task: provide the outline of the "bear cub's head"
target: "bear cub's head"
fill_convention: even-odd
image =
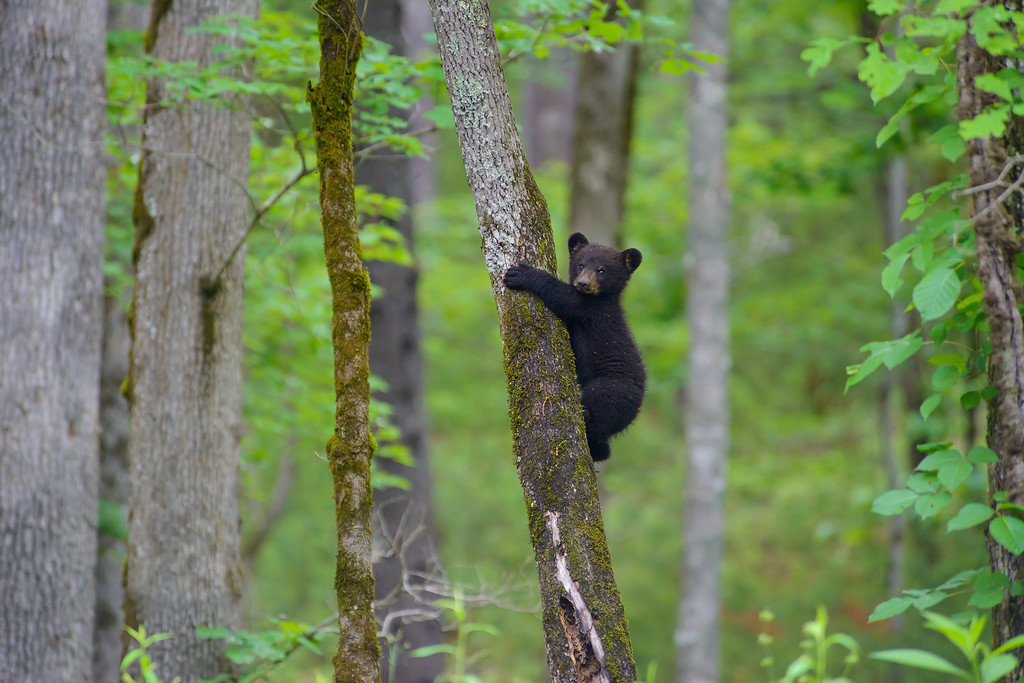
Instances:
[[[570,257],[570,283],[581,292],[593,296],[618,294],[623,291],[630,277],[640,264],[642,259],[641,252],[634,248],[627,249],[621,252],[611,247],[589,243],[586,237],[580,233],[573,233],[568,242]]]

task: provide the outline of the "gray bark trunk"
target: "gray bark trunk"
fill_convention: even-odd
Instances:
[[[582,53],[577,71],[572,160],[570,171],[570,206],[569,233],[582,232],[594,243],[621,246],[619,227],[622,219],[629,166],[629,156],[640,46],[633,44],[619,44],[615,50]],[[641,4],[639,0],[632,0],[631,6],[638,9]]]
[[[197,103],[156,104],[168,96],[161,81],[149,83],[141,165],[135,207],[136,239],[134,255],[137,282],[134,290],[130,371],[131,432],[130,443],[130,514],[126,577],[126,622],[134,628],[144,624],[148,633],[171,632],[177,637],[150,648],[161,677],[189,681],[213,676],[225,669],[222,640],[201,640],[193,633],[196,626],[239,627],[242,580],[239,555],[239,465],[242,371],[242,313],[244,248],[229,262],[231,252],[244,237],[249,206],[246,193],[251,123],[244,113]],[[147,51],[157,59],[211,61],[211,36],[187,32],[213,15],[233,13],[255,16],[256,0],[206,0],[189,4],[156,2],[147,37]]]
[[[443,642],[438,621],[413,614],[432,610],[436,596],[423,592],[426,579],[437,571],[436,532],[432,502],[432,488],[427,447],[417,286],[417,267],[384,262],[368,263],[371,281],[383,288],[383,294],[371,303],[370,370],[388,383],[389,390],[375,397],[393,406],[393,422],[401,433],[401,443],[408,448],[414,465],[406,466],[389,459],[378,459],[380,469],[409,480],[410,489],[388,488],[375,492],[375,542],[386,551],[374,567],[377,600],[385,602],[377,614],[378,622],[393,624],[383,661],[394,665],[382,667],[383,681],[430,683],[444,672],[444,656],[409,658],[407,651]],[[411,251],[413,246],[413,221],[409,210],[412,200],[412,159],[406,155],[366,158],[356,166],[356,183],[405,202],[408,211],[393,226],[404,236]],[[409,54],[402,29],[406,24],[401,0],[378,0],[368,5],[363,21],[363,32],[389,44],[397,54]],[[385,621],[388,613],[406,613],[410,617]]]
[[[523,260],[555,273],[556,263],[548,210],[528,167],[512,113],[487,4],[481,1],[431,0],[431,8],[469,184],[475,200],[485,259],[497,305],[508,383],[514,457],[526,499],[529,530],[538,570],[549,675],[555,683],[597,680],[633,681],[636,675],[624,612],[615,584],[602,523],[594,468],[586,447],[579,395],[565,328],[535,297],[506,290],[502,279],[508,267]],[[593,629],[586,628],[593,614]]]
[[[988,361],[988,380],[999,392],[988,404],[987,445],[998,454],[998,461],[989,467],[989,492],[1006,492],[1010,503],[1024,506],[1024,331],[1020,310],[1022,295],[1016,258],[1023,226],[1019,200],[1013,197],[1009,207],[995,206],[1001,187],[973,192],[971,206],[976,236],[978,278],[983,286],[983,302],[988,323],[991,351]],[[979,47],[972,33],[968,33],[959,43],[957,77],[959,94],[958,115],[961,120],[973,119],[993,97],[975,86],[975,80],[983,74],[997,72],[1006,65],[1003,58],[995,59]],[[1008,154],[1015,155],[1024,151],[1024,136],[1021,132],[1021,121],[1018,117],[1009,126],[1006,138],[1002,141],[988,137],[969,140],[967,144],[971,187],[979,187],[995,180],[1002,170]],[[993,608],[993,644],[998,645],[1024,632],[1024,596],[1014,596],[1008,591],[1001,604]],[[1005,574],[1012,583],[1024,579],[1024,561],[988,536],[987,543],[992,570]],[[1015,681],[1024,675],[1023,659],[1004,681]],[[1020,650],[1015,650],[1018,660],[1023,656]]]
[[[103,338],[100,384],[100,469],[99,492],[101,504],[117,516],[107,521],[121,529],[127,524],[128,472],[128,444],[130,432],[129,406],[122,392],[122,385],[128,374],[130,339],[127,318],[115,298],[104,297]],[[98,682],[118,680],[122,651],[123,620],[125,539],[112,530],[100,528],[98,536],[98,555],[96,569],[96,606],[94,640],[93,679]]]
[[[905,402],[897,400],[900,381],[911,369],[905,366],[885,374],[880,391],[879,416],[882,454],[890,489],[899,489],[904,483],[908,463],[912,468],[916,463],[905,461],[897,452],[897,424],[904,422],[908,414]],[[896,243],[908,233],[901,219],[909,194],[907,187],[908,164],[905,156],[900,156],[887,162],[882,195],[885,211],[883,219],[884,242],[886,246]],[[907,515],[895,515],[889,521],[889,561],[887,589],[889,597],[900,596],[905,586]],[[907,335],[910,324],[905,302],[895,299],[890,304],[890,327],[893,340]],[[901,614],[892,619],[894,633],[902,633],[904,621]],[[893,666],[889,674],[895,682],[902,679],[901,667]],[[912,440],[909,449],[914,450]]]
[[[91,681],[98,472],[98,422],[102,297],[105,95],[105,1],[0,0],[0,207],[0,654],[0,681]]]
[[[727,104],[727,82],[726,61],[707,65],[707,73],[694,75],[689,109],[691,198],[687,261],[688,280],[687,307],[690,330],[690,372],[688,377],[685,423],[688,451],[683,550],[683,583],[675,639],[678,657],[676,679],[680,683],[716,683],[720,678],[719,620],[724,523],[724,498],[729,431],[729,402],[727,388],[730,360],[728,343],[729,275],[727,236],[730,220],[730,196],[726,166]],[[694,48],[727,57],[729,0],[697,0],[694,4],[691,32]]]
[[[531,60],[530,75],[523,87],[523,129],[526,153],[532,167],[539,168],[551,161],[569,162],[572,154],[571,124],[575,107],[575,80],[576,62],[574,54],[567,50],[557,50],[542,61]]]

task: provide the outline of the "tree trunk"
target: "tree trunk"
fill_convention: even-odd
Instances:
[[[332,341],[334,348],[336,412],[335,431],[326,448],[333,480],[336,509],[338,551],[335,584],[339,613],[339,644],[334,658],[335,682],[370,683],[380,680],[380,654],[373,608],[374,586],[371,546],[371,519],[372,497],[370,476],[373,442],[369,427],[369,339],[370,279],[363,265],[355,205],[352,139],[352,106],[356,67],[362,51],[360,16],[353,0],[330,0],[317,6],[321,55],[319,84],[308,88],[307,99],[311,108],[320,182],[320,201],[327,268],[332,288]]]
[[[636,87],[636,76],[640,50],[637,44],[621,43],[614,50],[585,52],[581,56],[577,74],[572,159],[570,170],[570,207],[569,232],[584,232],[593,243],[621,246],[619,227],[622,219],[629,166],[629,156]],[[638,10],[642,4],[641,0],[631,0],[630,6]]]
[[[193,631],[198,626],[240,627],[239,601],[242,593],[238,513],[242,370],[242,318],[244,248],[230,256],[244,238],[248,215],[247,184],[251,122],[243,112],[193,102],[159,103],[173,96],[158,79],[149,83],[138,187],[134,210],[136,237],[133,257],[136,273],[131,329],[132,339],[129,382],[132,424],[130,442],[130,515],[126,583],[126,622],[133,627],[144,625],[149,633],[171,632],[177,637],[150,648],[161,677],[187,681],[215,676],[228,666],[223,660],[224,640],[200,640]],[[147,37],[147,53],[160,60],[209,62],[215,38],[188,31],[214,15],[233,13],[255,16],[256,0],[205,0],[193,3],[155,2]]]
[[[392,405],[394,425],[401,431],[401,444],[407,448],[414,464],[406,466],[389,459],[379,459],[378,468],[409,480],[410,489],[393,487],[378,490],[375,495],[375,542],[386,551],[374,566],[377,599],[386,601],[378,611],[378,621],[395,625],[387,636],[385,662],[393,662],[394,669],[383,667],[383,681],[430,683],[443,673],[444,659],[440,654],[429,657],[408,658],[407,651],[443,642],[438,621],[412,616],[417,610],[429,611],[438,595],[422,594],[427,577],[436,572],[436,531],[432,503],[432,486],[427,449],[417,285],[418,268],[389,262],[370,262],[370,279],[384,291],[370,304],[370,368],[388,384],[388,390],[375,397]],[[405,238],[410,251],[413,245],[411,157],[394,154],[362,160],[356,168],[356,182],[380,193],[403,200],[407,210],[393,225]],[[363,32],[391,45],[395,53],[409,55],[402,30],[406,23],[401,0],[376,0],[368,5],[363,19]],[[386,620],[388,614],[409,613],[409,618]],[[411,112],[392,112],[407,118]]]
[[[482,1],[431,0],[431,8],[464,161],[477,210],[484,254],[498,310],[508,384],[514,455],[526,501],[529,530],[538,569],[549,674],[554,683],[600,680],[635,681],[636,674],[625,616],[615,584],[602,523],[594,468],[586,446],[579,394],[564,326],[534,297],[506,290],[502,278],[508,267],[522,260],[554,272],[556,261],[548,211],[527,164],[516,129],[487,4]]]
[[[105,95],[105,1],[56,2],[52,0],[0,0],[0,215],[0,575],[0,681],[91,681],[98,472],[98,422],[102,297]]]
[[[100,525],[98,536],[98,555],[96,569],[96,595],[93,670],[93,681],[118,681],[121,660],[124,613],[123,607],[124,597],[123,575],[125,555],[125,541],[123,530],[127,523],[128,473],[128,444],[130,432],[129,405],[122,392],[122,385],[128,374],[130,339],[126,316],[116,299],[108,296],[104,298],[102,353],[100,384],[100,471],[99,487],[100,509],[107,511],[102,520],[109,526]]]
[[[729,405],[727,388],[730,359],[728,347],[728,301],[729,271],[727,253],[727,234],[730,222],[730,197],[726,164],[727,102],[726,61],[706,65],[707,73],[694,75],[689,111],[691,187],[690,225],[688,233],[688,281],[687,308],[690,327],[690,372],[688,377],[685,423],[689,451],[685,501],[683,583],[675,639],[678,656],[676,679],[679,683],[715,683],[720,679],[719,644],[720,578],[724,536],[724,498],[729,432]],[[691,32],[695,49],[708,51],[727,58],[729,0],[697,0],[694,4]]]
[[[1019,307],[1022,300],[1020,285],[1017,281],[1019,238],[1023,226],[1019,210],[1014,217],[996,203],[1001,187],[973,192],[971,209],[976,235],[979,279],[983,287],[983,302],[989,327],[991,350],[988,361],[988,380],[999,392],[988,404],[987,444],[999,457],[989,468],[989,492],[1007,492],[1011,504],[1024,505],[1024,331]],[[993,96],[977,88],[974,81],[983,74],[997,72],[1005,65],[1001,57],[998,61],[979,47],[972,33],[968,31],[958,46],[959,119],[970,120],[992,101]],[[990,137],[968,140],[967,145],[971,187],[978,188],[997,179],[1009,154],[1020,154],[1024,146],[1016,120],[1004,142]],[[998,645],[1024,632],[1024,597],[1007,593],[1002,603],[993,609],[993,644]],[[989,536],[987,542],[992,570],[1007,575],[1012,583],[1024,579],[1022,558],[1013,554]],[[1013,682],[1024,675],[1023,661],[1004,680]]]
[[[533,167],[540,168],[553,161],[569,162],[572,154],[571,132],[568,128],[572,120],[576,96],[573,86],[576,80],[576,61],[574,53],[567,49],[556,49],[543,61],[530,59],[527,79],[523,85],[523,129],[527,158]]]

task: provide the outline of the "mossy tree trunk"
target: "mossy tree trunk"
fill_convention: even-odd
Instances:
[[[371,517],[372,499],[370,468],[374,445],[369,426],[369,337],[370,279],[363,265],[355,204],[352,135],[353,90],[362,46],[361,19],[354,0],[331,0],[317,4],[321,56],[319,83],[306,91],[311,108],[318,165],[326,263],[332,291],[332,342],[334,346],[336,417],[334,433],[326,447],[334,485],[338,548],[335,584],[339,614],[339,642],[334,661],[336,683],[370,683],[380,680],[380,653],[373,607],[374,587],[371,546]]]
[[[485,259],[497,305],[508,386],[515,463],[524,489],[530,536],[538,569],[549,674],[556,683],[599,680],[635,681],[635,669],[625,616],[615,584],[603,527],[595,471],[586,446],[578,389],[565,327],[533,296],[508,291],[501,282],[506,268],[522,260],[555,273],[556,261],[548,210],[528,166],[516,129],[486,0],[431,0],[431,9],[467,174],[476,205]],[[593,630],[589,630],[588,616],[593,615]]]
[[[98,427],[104,223],[105,40],[105,1],[0,0],[0,209],[0,681],[91,681],[98,472]]]
[[[242,351],[244,248],[231,258],[247,227],[249,207],[246,191],[252,122],[245,111],[176,100],[160,79],[149,81],[138,186],[133,214],[136,230],[133,258],[136,276],[131,319],[130,395],[129,530],[125,576],[125,622],[134,627],[144,625],[148,633],[171,632],[177,637],[154,645],[150,652],[162,678],[189,681],[213,677],[230,667],[224,657],[225,641],[200,639],[193,630],[198,626],[239,627],[242,590],[238,510],[242,393]],[[219,37],[189,31],[215,15],[237,13],[255,17],[257,0],[203,0],[190,3],[156,0],[147,35],[147,53],[160,60],[211,63]]]
[[[1010,503],[1024,506],[1024,332],[1020,310],[1022,298],[1017,261],[1024,226],[1018,197],[1008,205],[998,205],[998,198],[1005,188],[994,186],[1009,157],[1024,152],[1023,121],[1018,118],[1011,122],[1004,140],[986,137],[969,140],[967,146],[971,187],[980,188],[972,193],[971,213],[976,235],[977,273],[983,288],[983,302],[988,323],[991,350],[988,361],[988,382],[999,391],[988,404],[987,444],[999,457],[989,468],[989,489],[991,493],[1006,492]],[[968,32],[959,43],[957,76],[959,93],[958,113],[961,120],[972,119],[994,100],[994,96],[978,88],[974,81],[984,74],[997,72],[1006,66],[1005,58],[996,59],[979,47],[972,33]],[[1024,597],[1007,592],[1001,604],[993,608],[993,643],[997,645],[1024,632]],[[1024,562],[989,536],[987,542],[992,570],[1007,575],[1012,583],[1024,580]],[[1015,681],[1024,675],[1024,660],[1004,680]],[[1016,10],[1020,3],[1006,3]],[[979,189],[990,183],[991,190]],[[1022,172],[1021,165],[1017,164],[1017,173]],[[1019,659],[1024,651],[1016,650]]]
[[[687,235],[687,317],[690,329],[689,370],[684,419],[688,451],[683,534],[683,580],[675,636],[677,651],[676,682],[681,683],[716,683],[719,679],[721,571],[725,529],[726,458],[729,444],[729,403],[728,396],[729,352],[728,301],[729,297],[728,232],[730,221],[730,195],[726,165],[727,107],[727,61],[706,65],[706,73],[694,73],[688,115],[690,135],[690,222]],[[694,48],[727,57],[729,0],[696,0],[690,27]]]

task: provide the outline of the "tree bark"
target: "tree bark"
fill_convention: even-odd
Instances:
[[[1024,228],[1019,211],[997,204],[1002,188],[972,192],[971,214],[976,234],[979,279],[983,287],[983,302],[988,323],[991,351],[988,361],[988,380],[999,392],[988,404],[987,444],[999,457],[989,468],[989,492],[1006,492],[1010,503],[1024,506],[1024,333],[1019,306],[1022,300],[1016,257],[1020,250],[1020,234]],[[961,120],[970,120],[993,101],[993,96],[977,88],[974,80],[986,73],[994,73],[1005,66],[1003,58],[995,59],[979,47],[972,33],[968,32],[959,42],[957,78],[959,91],[958,115]],[[1007,138],[1002,141],[990,137],[971,139],[967,143],[971,187],[978,188],[997,179],[1009,154],[1020,154],[1024,145],[1017,120],[1010,126]],[[1001,604],[993,608],[993,644],[998,645],[1024,632],[1024,597],[1007,593]],[[988,536],[987,542],[992,570],[1007,575],[1012,583],[1024,579],[1022,560]],[[1024,660],[1004,680],[1013,682],[1024,675]]]
[[[614,49],[601,52],[589,51],[581,55],[577,74],[572,155],[570,170],[570,205],[569,232],[583,232],[592,242],[622,247],[619,229],[622,220],[629,165],[629,157],[640,48],[637,44],[623,43]],[[642,4],[641,0],[630,0],[630,6],[638,10]]]
[[[675,635],[678,657],[676,680],[680,683],[714,683],[720,679],[719,644],[720,578],[724,536],[724,498],[729,432],[728,376],[730,364],[728,337],[729,271],[726,239],[730,222],[730,196],[726,166],[727,102],[726,61],[706,65],[707,72],[693,77],[689,111],[691,195],[687,261],[688,279],[687,307],[690,326],[690,372],[688,377],[685,423],[689,451],[685,499],[682,596]],[[697,0],[694,4],[691,32],[695,48],[727,58],[729,0]]]
[[[326,448],[333,480],[336,509],[338,551],[335,584],[339,613],[339,644],[334,658],[335,682],[371,683],[380,680],[380,653],[373,609],[374,587],[371,546],[371,498],[370,465],[374,446],[369,427],[369,341],[370,279],[363,265],[354,194],[355,183],[352,148],[352,106],[356,67],[362,51],[360,16],[353,0],[332,0],[318,4],[318,30],[321,49],[320,82],[306,91],[311,108],[320,182],[320,201],[327,268],[332,290],[332,342],[334,347],[336,414],[334,434]]]
[[[506,268],[522,260],[554,272],[556,260],[547,206],[530,172],[516,128],[487,4],[482,1],[431,0],[431,9],[466,170],[477,211],[485,261],[497,305],[508,385],[514,456],[526,502],[529,531],[538,569],[549,675],[555,683],[600,680],[633,681],[636,674],[623,608],[616,588],[602,522],[594,468],[586,446],[579,394],[564,326],[533,296],[508,291],[502,283]],[[591,647],[596,656],[579,659]]]
[[[105,1],[0,0],[0,215],[0,575],[0,681],[91,681],[98,472],[98,422],[102,295],[105,98]]]
[[[410,489],[391,487],[375,492],[375,542],[387,551],[375,564],[376,598],[387,603],[378,610],[378,622],[395,624],[387,642],[384,662],[393,662],[395,668],[383,667],[383,681],[430,683],[444,672],[444,656],[408,658],[407,651],[443,642],[438,621],[417,617],[385,621],[388,613],[412,613],[431,610],[435,595],[423,594],[425,579],[437,570],[436,533],[432,501],[433,494],[427,447],[417,285],[418,267],[386,262],[369,262],[370,279],[384,291],[370,305],[370,369],[388,383],[388,390],[374,397],[393,406],[393,421],[413,461],[410,467],[389,459],[379,459],[378,468],[409,481]],[[404,236],[409,250],[413,250],[412,191],[412,159],[406,155],[384,154],[364,159],[356,166],[356,183],[404,202],[407,210],[392,226]],[[395,53],[409,56],[403,30],[406,24],[401,0],[376,0],[368,5],[362,23],[365,34],[390,44]],[[407,119],[412,112],[392,112]]]
[[[196,626],[240,627],[239,603],[242,591],[239,545],[239,471],[241,416],[244,247],[231,256],[244,237],[249,207],[246,190],[252,122],[243,112],[195,102],[160,103],[174,97],[158,79],[149,83],[139,180],[134,210],[136,236],[133,257],[136,273],[131,326],[132,338],[129,383],[132,424],[130,442],[130,514],[126,582],[126,622],[133,627],[144,625],[149,633],[170,632],[176,636],[149,649],[161,677],[187,681],[215,676],[229,667],[223,658],[224,640],[202,640],[193,633]],[[203,0],[189,4],[157,1],[147,34],[147,53],[160,60],[210,62],[215,39],[189,30],[216,14],[256,15],[256,0]]]

